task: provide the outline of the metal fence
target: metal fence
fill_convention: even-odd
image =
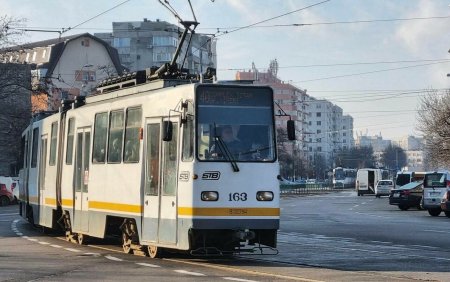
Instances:
[[[285,195],[306,194],[316,194],[329,192],[334,191],[342,191],[344,187],[333,187],[333,185],[323,184],[296,184],[294,185],[280,185],[280,194]]]

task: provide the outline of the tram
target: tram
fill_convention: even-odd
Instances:
[[[97,95],[79,97],[74,101],[64,101],[58,113],[37,116],[22,134],[23,166],[21,173],[21,215],[33,224],[48,228],[61,228],[65,231],[67,240],[84,244],[89,237],[103,238],[109,235],[121,235],[124,252],[147,251],[151,257],[158,257],[164,249],[189,251],[192,255],[225,254],[275,250],[280,211],[279,204],[279,165],[277,159],[274,114],[273,92],[270,87],[173,79],[149,80],[154,74],[149,70],[107,81],[99,86]],[[231,130],[232,137],[239,147],[228,145],[223,134],[224,128]],[[293,127],[288,126],[291,138]]]

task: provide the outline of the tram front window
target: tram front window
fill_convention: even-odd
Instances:
[[[197,156],[200,161],[227,161],[250,162],[273,162],[275,158],[275,141],[273,123],[272,93],[270,89],[261,87],[256,88],[221,86],[205,86],[197,89]]]

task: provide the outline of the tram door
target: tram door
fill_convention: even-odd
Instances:
[[[89,203],[88,198],[89,165],[90,157],[90,129],[77,129],[76,142],[74,185],[74,203],[75,207],[74,212],[74,230],[87,232],[89,229],[89,211],[88,207]]]
[[[168,244],[175,244],[177,239],[177,199],[176,195],[177,189],[177,184],[178,130],[178,123],[173,123],[173,136],[172,141],[166,142],[162,141],[162,126],[161,119],[150,119],[146,124],[145,177],[143,219],[143,232],[142,236],[143,240]]]
[[[39,168],[39,180],[38,184],[39,200],[39,224],[41,225],[45,225],[45,183],[47,156],[47,137],[45,134],[41,139],[40,159]]]

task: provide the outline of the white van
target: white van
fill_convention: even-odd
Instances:
[[[436,172],[432,172],[426,173],[424,180],[423,199],[423,208],[427,210],[431,216],[437,216],[442,212],[441,205],[441,200],[447,191],[448,188],[450,188],[450,175],[449,171],[438,171]]]
[[[375,187],[379,180],[382,180],[382,173],[381,169],[377,169],[365,168],[364,169],[360,169],[357,171],[356,184],[356,191],[358,196],[360,196],[366,194],[375,194]]]

